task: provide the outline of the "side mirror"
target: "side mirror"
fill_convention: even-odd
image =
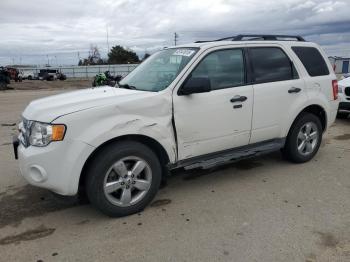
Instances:
[[[179,91],[178,95],[189,95],[195,93],[199,93],[210,92],[211,90],[211,86],[209,78],[205,77],[192,77],[188,79],[187,79]]]

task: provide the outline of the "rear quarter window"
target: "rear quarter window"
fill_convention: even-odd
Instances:
[[[326,63],[323,57],[319,51],[319,50],[313,47],[291,47],[294,52],[298,57],[304,66],[310,76],[314,77],[319,76],[329,75],[329,71]]]

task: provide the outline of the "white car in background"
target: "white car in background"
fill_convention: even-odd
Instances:
[[[26,79],[30,80],[34,79],[34,72],[31,70],[22,70],[21,69],[20,74],[22,77],[22,79]]]
[[[344,79],[339,81],[338,86],[339,101],[340,100],[339,108],[337,116],[339,118],[348,118],[350,114],[350,77],[348,77]]]

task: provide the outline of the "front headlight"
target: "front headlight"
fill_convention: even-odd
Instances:
[[[47,146],[50,142],[55,141],[62,141],[64,137],[66,129],[65,125],[59,124],[50,124],[38,122],[33,121],[30,126],[30,129],[29,144],[35,146],[44,147],[42,146]]]

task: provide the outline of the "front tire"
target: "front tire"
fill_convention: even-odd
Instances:
[[[285,147],[281,150],[285,158],[295,163],[303,163],[308,161],[312,159],[316,154],[321,144],[322,140],[322,127],[320,119],[316,115],[309,113],[302,113],[296,120],[293,124],[289,132],[286,142]]]
[[[162,171],[160,163],[155,153],[148,147],[138,142],[128,141],[113,143],[103,148],[92,161],[89,166],[87,177],[86,190],[88,198],[93,205],[104,213],[112,217],[118,217],[130,215],[141,211],[150,203],[158,191],[161,181]]]

